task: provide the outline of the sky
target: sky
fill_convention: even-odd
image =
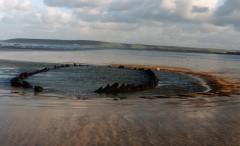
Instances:
[[[209,48],[216,48],[240,50],[240,0],[0,0],[0,40],[15,38],[29,38],[52,39],[81,40],[95,40],[113,42],[159,45],[179,46]]]

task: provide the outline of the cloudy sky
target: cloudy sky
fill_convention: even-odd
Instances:
[[[195,47],[220,48],[229,49],[236,49],[240,50],[240,0],[0,0],[0,39],[21,38],[35,38],[58,39],[75,39],[94,40],[133,43],[161,45],[171,45]]]

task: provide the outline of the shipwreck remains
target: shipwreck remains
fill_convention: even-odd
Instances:
[[[147,81],[146,83],[141,85],[129,84],[123,84],[115,83],[111,85],[109,85],[109,84],[104,87],[101,87],[94,91],[96,93],[100,93],[113,94],[127,92],[134,92],[144,90],[155,88],[158,84],[159,81],[157,77],[153,71],[149,69],[148,70],[142,69],[137,69],[144,71],[145,75],[147,79]],[[119,68],[126,68],[123,66],[119,66]]]

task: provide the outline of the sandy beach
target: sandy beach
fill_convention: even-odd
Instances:
[[[225,146],[223,145],[238,146],[240,137],[239,120],[240,116],[239,111],[240,109],[238,96],[228,97],[206,97],[202,98],[200,97],[189,99],[170,99],[166,100],[160,99],[150,100],[146,99],[114,101],[110,100],[86,100],[82,101],[76,100],[64,100],[64,102],[58,99],[48,99],[41,97],[25,97],[25,99],[21,99],[16,95],[10,96],[1,92],[1,98],[5,98],[1,102],[1,128],[0,139],[1,145],[74,145],[123,145],[121,146],[130,145],[142,146],[149,145],[200,145],[214,145]],[[30,98],[34,98],[34,102],[28,99]]]
[[[5,146],[18,145],[77,145],[87,146],[94,145],[117,145],[121,146],[130,145],[141,146],[152,145],[156,146],[175,145],[190,145],[194,146],[213,145],[223,146],[227,145],[232,146],[237,146],[240,142],[239,123],[240,113],[240,100],[234,89],[237,84],[209,74],[194,72],[187,69],[156,66],[134,65],[128,65],[124,64],[124,66],[132,68],[145,68],[181,72],[201,76],[211,88],[215,87],[210,94],[197,94],[189,96],[185,95],[185,98],[181,98],[153,99],[155,100],[131,98],[126,100],[116,101],[109,99],[98,99],[80,100],[55,97],[39,96],[28,94],[24,96],[17,94],[9,94],[9,91],[1,90],[1,124],[0,143]]]

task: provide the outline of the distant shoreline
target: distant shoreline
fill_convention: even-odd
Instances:
[[[156,45],[134,44],[132,44],[113,42],[96,41],[92,40],[65,40],[43,39],[36,39],[16,38],[18,39],[14,39],[4,40],[0,41],[0,51],[3,50],[38,50],[36,51],[44,50],[71,51],[95,49],[112,49],[133,50],[142,51],[140,50],[149,51],[156,51],[171,52],[192,53],[200,53],[217,54],[236,55],[240,55],[240,51],[234,50],[219,49],[213,48],[201,48],[176,46]]]

